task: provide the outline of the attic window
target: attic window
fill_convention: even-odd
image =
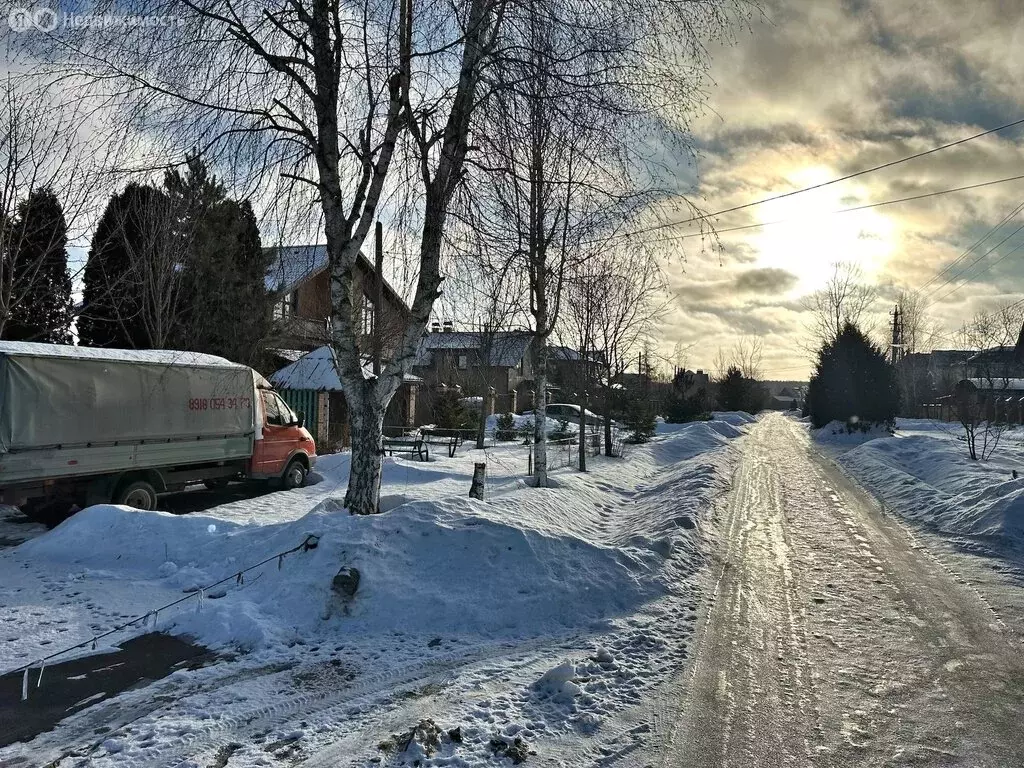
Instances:
[[[370,298],[364,294],[361,312],[362,315],[361,320],[362,333],[365,335],[371,335],[374,331],[374,305]]]
[[[298,291],[293,291],[282,296],[280,300],[274,306],[274,318],[280,320],[297,314],[298,306]]]

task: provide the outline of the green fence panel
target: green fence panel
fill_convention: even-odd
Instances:
[[[283,389],[278,392],[291,408],[296,411],[304,411],[306,422],[306,427],[312,435],[317,436],[320,417],[318,410],[319,394],[316,390]]]

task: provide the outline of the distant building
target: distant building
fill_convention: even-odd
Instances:
[[[274,314],[276,333],[270,352],[281,367],[268,377],[279,387],[289,404],[305,411],[311,422],[317,424],[320,439],[331,449],[349,444],[349,434],[347,406],[337,372],[337,362],[330,344],[332,308],[327,250],[325,245],[268,248],[274,258],[266,277],[266,289],[275,297]],[[386,357],[395,349],[409,317],[410,310],[398,292],[383,278],[379,278],[373,264],[361,253],[356,261],[353,305],[357,314],[356,321],[362,332],[360,342],[368,366],[375,341],[379,336],[382,354]],[[414,423],[419,379],[408,374],[390,404],[385,417],[385,426],[393,432],[407,428]],[[383,299],[380,315],[375,311],[379,297]],[[380,328],[374,327],[377,316],[380,320]]]
[[[463,394],[483,397],[486,409],[492,407],[487,401],[489,389],[493,388],[493,407],[496,412],[516,412],[532,406],[531,394],[534,386],[534,376],[532,360],[533,334],[526,331],[457,331],[451,322],[443,324],[433,323],[431,332],[425,334],[421,341],[413,371],[424,383],[419,398],[416,417],[418,423],[433,422],[432,411],[438,393],[448,388],[456,388]]]

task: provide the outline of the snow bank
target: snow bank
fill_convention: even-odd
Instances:
[[[712,420],[681,423],[669,423],[660,417],[656,420],[656,435],[663,435],[674,434],[684,430],[688,430],[693,424],[704,424],[711,425],[713,429],[728,438],[738,437],[742,434],[741,427],[756,422],[756,418],[748,413],[740,411],[730,412],[712,412]]]
[[[867,431],[862,431],[858,426],[854,426],[854,431],[850,432],[845,422],[835,420],[818,429],[812,429],[811,434],[816,441],[828,443],[854,445],[859,444],[882,437],[887,437],[892,434],[891,430],[884,425],[872,424]]]
[[[180,594],[228,577],[242,568],[300,544],[309,533],[320,537],[316,550],[288,555],[279,569],[276,561],[245,577],[247,583],[212,592],[200,612],[187,611],[173,619],[176,631],[188,633],[209,646],[237,645],[249,649],[287,641],[296,635],[327,629],[326,624],[344,622],[343,631],[381,633],[397,631],[527,635],[557,627],[581,626],[621,613],[659,591],[658,584],[640,582],[638,571],[649,557],[622,558],[616,549],[587,542],[544,520],[530,524],[531,512],[507,498],[490,504],[461,498],[405,504],[383,515],[354,517],[330,499],[296,522],[247,527],[204,516],[181,517],[108,505],[84,509],[49,534],[22,545],[22,553],[35,561],[84,568],[92,578],[151,580]],[[353,566],[361,572],[360,590],[343,617],[333,606],[332,579],[342,565]],[[574,512],[568,499],[560,504],[560,514]],[[552,504],[549,497],[536,506]]]
[[[872,440],[850,450],[839,458],[839,463],[870,488],[891,508],[903,516],[935,527],[949,534],[995,537],[1005,540],[1024,538],[1024,477],[1013,480],[1012,469],[1024,470],[1020,445],[1008,444],[988,462],[970,461],[963,443],[947,435],[912,434],[905,437]]]
[[[737,427],[756,422],[756,417],[745,411],[716,411],[712,413],[713,419],[719,421],[727,423]]]

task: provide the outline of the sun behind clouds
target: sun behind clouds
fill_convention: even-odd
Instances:
[[[832,267],[837,261],[858,265],[869,280],[879,275],[896,248],[897,225],[877,208],[838,214],[834,211],[871,202],[864,189],[851,182],[822,188],[761,205],[756,211],[760,223],[779,222],[765,227],[749,239],[758,254],[757,267],[785,269],[799,278],[791,290],[792,295],[800,295],[821,287],[832,272]],[[823,166],[813,166],[788,174],[789,181],[798,188],[825,182],[840,174]]]

